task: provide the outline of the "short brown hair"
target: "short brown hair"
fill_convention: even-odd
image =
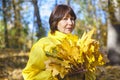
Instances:
[[[76,20],[76,16],[72,8],[68,5],[60,4],[62,5],[57,5],[53,11],[52,12],[50,16],[49,21],[51,32],[52,33],[54,33],[57,29],[57,25],[58,23],[64,16],[70,14],[73,18],[74,16],[74,20]]]

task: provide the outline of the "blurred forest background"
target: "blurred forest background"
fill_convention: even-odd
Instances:
[[[104,55],[108,57],[109,61],[103,68],[101,73],[97,73],[97,80],[119,80],[120,78],[120,66],[119,68],[120,62],[120,0],[0,0],[0,80],[23,80],[23,78],[21,72],[22,70],[25,66],[27,62],[29,52],[33,44],[39,39],[44,36],[46,36],[49,30],[49,23],[48,25],[49,16],[54,7],[58,4],[67,4],[71,6],[74,10],[77,16],[76,25],[76,27],[74,33],[78,35],[80,37],[83,33],[84,31],[88,31],[92,29],[93,27],[97,30],[95,35],[94,36],[95,39],[99,40],[100,44],[100,49],[103,53]]]

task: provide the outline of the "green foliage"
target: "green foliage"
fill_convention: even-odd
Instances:
[[[13,1],[15,0],[10,1],[11,0],[7,1],[4,1],[6,6],[4,6],[4,7],[0,12],[0,16],[5,17],[7,21],[6,22],[5,24],[2,24],[3,20],[1,17],[0,28],[0,48],[6,48],[5,43],[6,45],[5,41],[5,37],[4,39],[5,33],[4,35],[5,28],[4,30],[4,25],[8,25],[6,27],[8,28],[6,29],[8,33],[8,39],[9,43],[8,43],[11,49],[12,48],[27,49],[28,46],[27,46],[29,42],[33,42],[30,40],[35,40],[30,38],[32,37],[28,34],[30,33],[29,31],[28,24],[29,26],[28,20],[26,20],[24,16],[26,16],[28,9],[24,10],[26,9],[23,10],[23,3],[26,3],[23,1],[18,1],[20,0],[16,1],[17,0]],[[3,15],[2,10],[5,10],[6,14]],[[28,14],[27,17],[30,17]],[[26,2],[29,3],[31,2]],[[1,5],[0,7],[2,7]]]
[[[103,24],[102,21],[102,20],[101,16],[96,15],[96,12],[100,12],[98,11],[101,10],[102,10],[102,9],[101,5],[103,5],[99,3],[101,1],[99,0],[98,1],[98,2],[96,5],[95,2],[97,1],[91,0],[74,0],[76,3],[77,4],[79,5],[80,9],[78,13],[77,14],[77,15],[81,14],[83,15],[83,19],[80,19],[78,15],[78,19],[76,23],[76,30],[75,28],[76,33],[80,36],[84,31],[88,31],[93,28],[96,28],[97,31],[96,32],[95,38],[99,40],[101,45],[101,47],[106,47],[107,33],[106,35],[107,31],[107,26],[106,24],[108,23]],[[103,15],[105,14],[101,14],[99,15]],[[98,7],[97,9],[96,6]],[[98,9],[99,7],[99,10],[98,10]]]
[[[9,0],[10,1],[6,1],[6,15],[5,15],[7,19],[8,31],[9,41],[12,48],[14,46],[12,45],[17,45],[26,46],[27,43],[25,42],[34,42],[34,40],[37,39],[33,37],[40,36],[42,37],[45,36],[45,32],[46,32],[44,28],[43,27],[42,25],[39,30],[39,35],[38,32],[34,31],[32,32],[34,33],[29,32],[28,26],[30,21],[25,19],[29,17],[32,15],[24,15],[30,12],[28,10],[29,8],[26,4],[26,7],[23,11],[23,4],[26,3],[30,3],[30,4],[33,2],[26,2],[23,0],[19,0],[14,3],[13,2]],[[101,22],[101,16],[96,16],[96,9],[95,5],[91,4],[95,1],[93,0],[73,0],[71,1],[70,2],[70,6],[71,4],[76,2],[80,7],[80,8],[77,14],[78,18],[78,19],[76,23],[75,33],[79,35],[80,36],[82,35],[84,31],[88,31],[94,27],[98,30],[96,37],[98,38],[96,39],[102,40],[99,42],[104,43],[103,41],[107,41],[102,39],[102,38],[106,38],[105,35],[106,37],[106,32],[105,32],[107,28],[102,28],[107,26],[104,26]],[[5,47],[2,45],[6,44],[4,42],[4,24],[2,27],[0,24],[0,46]],[[101,8],[100,5],[103,5],[98,3],[97,6],[97,7]],[[80,19],[80,14],[82,14],[83,18],[84,19]],[[35,24],[34,29],[35,31],[36,26]],[[13,8],[13,5],[17,7]],[[0,14],[2,17],[3,15],[4,14]],[[36,20],[33,20],[33,24],[35,21]],[[97,36],[102,36],[100,38],[98,37]],[[36,33],[38,35],[33,35]],[[21,26],[21,29],[18,28]],[[17,41],[18,43],[14,42]],[[100,1],[102,0],[97,0]],[[39,7],[41,6],[40,4]],[[98,33],[99,32],[100,32],[102,33]],[[31,6],[33,6],[32,4]],[[0,13],[2,13],[1,11]],[[15,18],[16,16],[16,20]],[[12,24],[12,28],[11,26]],[[9,3],[11,4],[8,4]],[[24,17],[25,16],[27,17]],[[19,35],[21,36],[18,36]]]
[[[3,21],[0,21],[0,48],[3,48],[5,46],[4,43],[4,30]]]

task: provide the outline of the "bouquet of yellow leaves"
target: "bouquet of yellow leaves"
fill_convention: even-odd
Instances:
[[[95,72],[98,66],[103,66],[101,65],[105,64],[104,57],[103,59],[103,55],[99,50],[99,42],[94,39],[92,39],[92,36],[94,32],[94,29],[87,33],[84,33],[82,37],[79,40],[77,36],[69,34],[67,37],[62,40],[61,44],[56,45],[56,47],[53,47],[50,52],[46,52],[46,55],[50,58],[45,62],[46,66],[46,69],[48,69],[52,71],[53,78],[54,77],[56,77],[56,80],[58,80],[58,75],[59,77],[59,78],[63,80],[66,76],[70,76],[76,74],[74,75],[79,74],[84,74],[85,80],[95,80],[96,76],[95,78]]]

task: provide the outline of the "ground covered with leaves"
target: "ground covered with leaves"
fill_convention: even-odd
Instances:
[[[22,73],[21,75],[22,70],[25,66],[27,62],[28,58],[28,53],[23,51],[17,50],[6,49],[2,49],[1,51],[0,49],[0,80],[23,80]],[[116,66],[106,65],[108,66],[104,66],[102,70],[103,71],[99,73],[95,73],[97,74],[97,80],[120,80],[120,66]]]

